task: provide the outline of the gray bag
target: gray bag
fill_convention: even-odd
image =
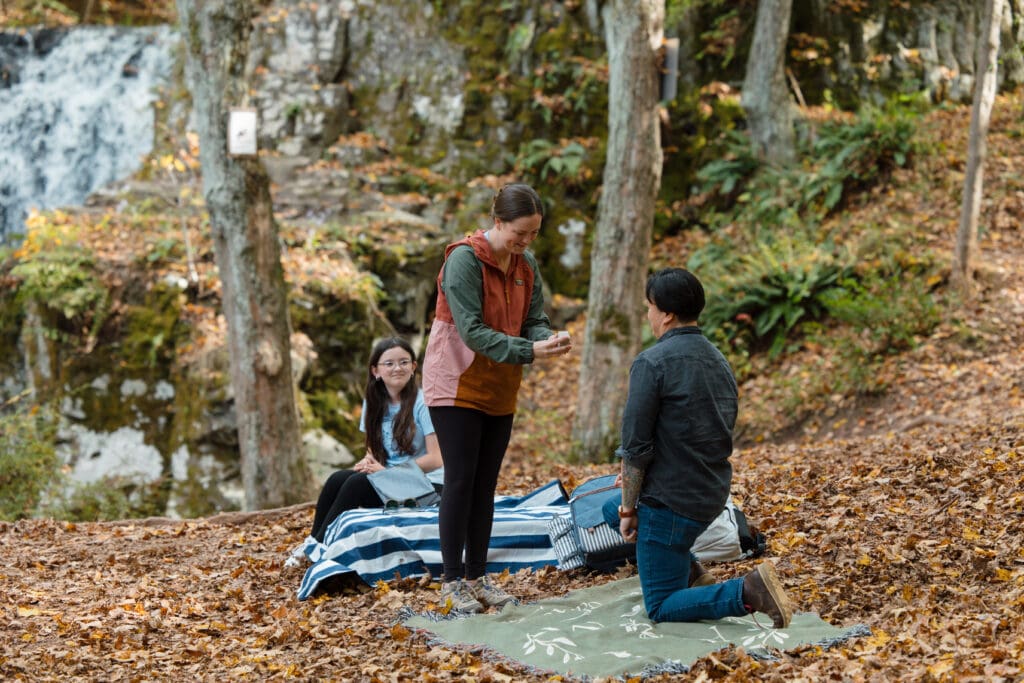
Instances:
[[[615,528],[610,527],[603,519],[602,508],[607,499],[621,498],[621,489],[613,485],[617,475],[606,475],[593,478],[576,487],[569,501],[570,514],[553,516],[547,529],[558,561],[558,569],[567,570],[584,566],[601,571],[611,571],[629,561],[635,561],[635,543],[626,542]],[[764,536],[749,529],[746,519],[730,498],[722,512],[695,541],[692,551],[701,560],[728,561],[760,556],[765,550]]]
[[[434,506],[440,502],[440,498],[427,476],[412,459],[368,475],[368,480],[383,502],[385,508],[418,508]]]

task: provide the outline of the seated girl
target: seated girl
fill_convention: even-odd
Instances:
[[[345,511],[360,507],[381,507],[384,503],[369,482],[367,475],[412,459],[424,471],[439,494],[444,483],[441,454],[428,411],[415,378],[417,365],[412,347],[403,339],[392,337],[378,342],[371,351],[360,428],[366,435],[366,454],[352,469],[336,471],[326,481],[318,499],[311,535],[321,543],[330,524]]]

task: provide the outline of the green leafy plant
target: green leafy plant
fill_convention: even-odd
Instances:
[[[747,181],[762,165],[754,155],[750,141],[746,134],[731,129],[724,134],[720,145],[725,148],[722,156],[701,167],[697,173],[697,179],[702,183],[701,192],[711,192],[725,196],[731,195]]]
[[[556,55],[549,55],[549,59],[535,69],[532,85],[532,108],[540,113],[544,123],[550,125],[556,119],[574,114],[583,115],[592,110],[604,109],[603,103],[607,96],[607,69],[604,63],[577,56],[560,58]]]
[[[707,274],[707,280],[714,286],[701,319],[708,328],[720,330],[720,334],[728,343],[738,336],[746,336],[758,346],[767,346],[771,355],[777,355],[783,348],[788,334],[800,321],[820,319],[827,311],[823,297],[850,269],[848,256],[828,245],[817,245],[798,237],[786,235],[771,241],[760,241],[753,251],[739,255],[735,260],[709,262],[706,255],[696,254],[689,267]]]
[[[522,58],[529,48],[534,38],[535,26],[532,22],[526,22],[515,25],[510,32],[505,46],[504,53],[506,61],[510,63],[514,63]]]
[[[162,237],[147,245],[146,260],[151,263],[169,261],[173,259],[182,259],[184,250],[181,240],[174,237]]]
[[[699,38],[703,48],[697,53],[697,58],[701,60],[707,59],[717,61],[722,69],[726,68],[738,55],[737,47],[741,46],[745,23],[740,9],[735,8],[715,16],[710,29],[700,34]],[[712,0],[708,4],[713,7],[717,7],[723,4],[722,0]]]
[[[0,519],[15,520],[29,517],[36,513],[44,497],[61,480],[60,461],[55,450],[56,431],[52,411],[46,408],[33,408],[0,415],[0,484]]]
[[[846,277],[840,280],[835,287],[824,293],[821,300],[830,317],[859,332],[850,345],[863,358],[905,351],[916,346],[920,337],[931,332],[940,320],[940,312],[927,280],[908,272],[890,274],[873,272],[861,279]]]
[[[563,183],[570,187],[576,187],[592,177],[593,173],[586,164],[589,154],[588,147],[593,145],[593,140],[561,140],[558,144],[542,139],[534,139],[521,145],[515,164],[518,174],[545,182],[551,180]]]
[[[161,495],[161,489],[167,485],[163,480],[146,483],[142,483],[131,477],[109,475],[98,481],[75,485],[59,500],[54,502],[47,510],[47,514],[56,518],[79,522],[137,518],[153,516],[163,513],[162,507],[166,500],[166,495]]]
[[[820,199],[826,212],[836,207],[846,191],[866,189],[896,169],[908,165],[916,148],[914,137],[919,116],[906,106],[893,105],[884,110],[868,107],[862,110],[853,125],[833,122],[822,126],[813,145],[812,155],[816,161],[816,170],[809,182],[805,183],[801,198],[801,204],[808,205]]]
[[[920,113],[912,106],[898,101],[882,109],[866,107],[851,121],[831,121],[816,127],[810,143],[802,149],[803,164],[783,167],[761,164],[754,154],[746,132],[726,131],[707,151],[717,153],[717,157],[700,168],[696,174],[701,192],[708,193],[713,206],[718,205],[729,219],[742,223],[761,225],[777,225],[789,223],[816,223],[833,213],[858,192],[862,192],[883,181],[895,168],[909,165],[921,144],[914,138]]]
[[[91,256],[81,248],[70,246],[63,246],[47,252],[41,252],[17,264],[11,271],[11,275],[20,281],[16,298],[23,304],[29,301],[60,316],[73,330],[87,329],[90,338],[95,337],[109,312],[109,292],[95,270]],[[62,332],[60,326],[54,325],[45,330],[50,337],[66,339],[68,335]]]
[[[77,228],[71,216],[57,210],[44,213],[33,211],[26,220],[27,234],[22,244],[13,254],[14,264],[9,273],[14,284],[16,302],[24,309],[33,309],[38,313],[44,334],[54,339],[68,340],[72,334],[88,331],[88,344],[94,343],[96,335],[109,313],[110,299],[107,287],[99,276],[91,253],[78,245]]]

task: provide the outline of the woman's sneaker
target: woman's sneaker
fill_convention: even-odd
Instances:
[[[496,607],[500,608],[511,603],[517,604],[518,600],[514,597],[492,583],[489,578],[485,575],[474,581],[467,582],[468,587],[471,594],[478,602],[488,607]]]
[[[446,605],[451,611],[470,613],[479,613],[485,608],[476,598],[471,587],[461,579],[442,583],[440,597],[442,605]]]

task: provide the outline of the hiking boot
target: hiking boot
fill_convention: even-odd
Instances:
[[[716,584],[714,577],[697,561],[693,560],[690,565],[689,581],[688,588]]]
[[[469,585],[461,579],[442,583],[440,598],[442,605],[447,605],[451,611],[470,613],[478,613],[484,609],[483,605],[475,598]]]
[[[766,562],[758,565],[755,570],[745,575],[743,579],[742,601],[746,609],[750,612],[761,612],[770,616],[776,629],[788,628],[792,615],[792,607],[772,564]]]
[[[493,606],[500,608],[510,603],[518,603],[517,599],[492,583],[489,578],[485,575],[474,581],[467,582],[470,594],[483,605],[487,607]]]

